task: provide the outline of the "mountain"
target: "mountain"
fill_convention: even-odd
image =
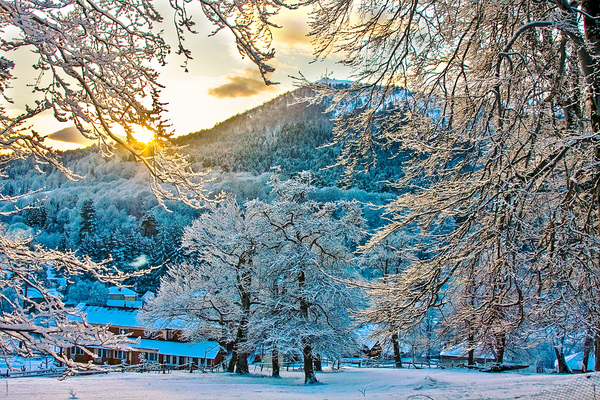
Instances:
[[[34,242],[53,249],[82,251],[98,261],[111,256],[113,265],[125,271],[141,267],[145,264],[154,265],[177,261],[181,256],[178,251],[182,230],[203,211],[192,209],[180,203],[169,203],[170,213],[160,206],[149,188],[149,172],[124,150],[116,150],[113,157],[105,157],[93,146],[84,149],[60,153],[63,163],[85,179],[70,181],[49,165],[36,165],[32,159],[16,160],[4,166],[4,177],[0,178],[0,190],[3,195],[23,195],[35,190],[15,203],[0,202],[0,219],[9,235],[34,236]],[[353,189],[343,190],[336,186],[341,172],[341,167],[332,167],[339,153],[339,146],[326,146],[332,141],[332,123],[325,112],[326,104],[313,105],[301,100],[311,94],[305,89],[299,89],[280,96],[256,108],[232,117],[210,129],[195,132],[174,140],[189,156],[197,170],[211,166],[215,181],[209,189],[215,192],[225,189],[243,199],[261,198],[268,201],[270,197],[269,177],[273,167],[278,166],[282,177],[291,176],[301,171],[310,170],[319,189],[314,195],[321,200],[357,199],[366,203],[383,204],[392,197],[391,189],[383,181],[398,174],[401,166],[382,152],[381,168],[356,176]],[[157,286],[161,269],[137,283],[139,293]],[[379,210],[365,209],[373,228],[381,223]]]
[[[284,174],[292,175],[305,170],[311,170],[316,186],[336,186],[343,171],[341,166],[334,166],[340,153],[340,145],[330,145],[333,140],[331,116],[325,112],[328,104],[311,104],[308,100],[312,94],[309,89],[301,88],[286,93],[255,108],[232,117],[210,129],[200,131],[175,139],[175,143],[186,147],[184,151],[190,155],[192,162],[197,163],[197,168],[211,168],[218,167],[225,172],[239,172],[246,171],[256,175],[267,172],[277,165]],[[401,157],[397,157],[398,148],[382,148],[377,151],[378,161],[378,168],[370,171],[362,171],[355,176],[351,186],[371,192],[386,192],[395,190],[388,184],[402,175]],[[344,81],[335,86],[350,85]]]
[[[311,170],[317,183],[323,186],[334,186],[340,172],[340,168],[324,169],[334,164],[339,151],[336,147],[322,147],[330,142],[332,137],[332,125],[325,113],[325,105],[311,105],[301,99],[310,94],[304,88],[284,94],[253,109],[234,116],[210,129],[200,131],[175,139],[175,143],[186,147],[184,151],[190,155],[192,161],[205,168],[219,167],[225,172],[239,172],[246,171],[256,175],[271,171],[272,167],[279,166],[284,174],[292,174],[306,170]]]

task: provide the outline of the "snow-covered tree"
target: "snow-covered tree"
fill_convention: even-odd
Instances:
[[[340,201],[323,203],[310,199],[310,192],[315,189],[310,185],[310,174],[304,173],[295,179],[281,181],[275,175],[271,182],[278,197],[270,203],[253,202],[249,207],[257,213],[270,231],[266,238],[268,265],[263,273],[263,304],[257,311],[258,318],[251,333],[262,340],[274,353],[281,352],[304,356],[305,383],[317,382],[313,367],[313,359],[325,355],[334,358],[353,348],[352,320],[348,310],[357,306],[357,292],[349,289],[345,281],[354,275],[355,268],[350,263],[353,249],[363,236],[364,222],[361,209],[357,203]]]
[[[68,287],[67,295],[68,299],[76,303],[81,303],[81,302],[92,305],[106,305],[108,297],[108,288],[101,283],[96,281],[94,282],[83,280],[78,280]]]
[[[234,343],[232,359],[229,366],[230,372],[237,364],[236,373],[248,374],[247,358],[253,349],[253,344],[248,342],[248,333],[258,300],[258,288],[257,269],[261,267],[261,262],[257,259],[262,246],[262,237],[265,233],[257,224],[254,215],[245,207],[238,205],[233,197],[229,197],[222,203],[209,205],[207,211],[185,229],[182,241],[182,246],[190,262],[171,266],[161,281],[160,289],[155,298],[149,303],[144,316],[148,326],[158,328],[157,322],[162,321],[166,324],[176,318],[186,322],[185,335],[193,340],[206,339],[217,340],[224,348],[230,343]]]
[[[144,216],[141,223],[141,232],[142,236],[147,237],[153,237],[159,233],[158,226],[158,222],[154,216],[149,213]]]
[[[451,303],[468,335],[475,331],[496,350],[500,362],[506,342],[528,321],[541,328],[559,330],[565,315],[577,314],[581,309],[577,304],[588,304],[588,313],[574,329],[592,332],[600,361],[597,283],[600,273],[598,250],[600,210],[598,133],[600,129],[600,3],[593,0],[574,2],[559,0],[493,2],[407,1],[376,3],[362,0],[342,2],[318,0],[311,24],[317,57],[336,51],[353,70],[357,83],[347,90],[319,82],[323,96],[334,96],[331,110],[336,112],[335,140],[345,146],[339,160],[350,176],[356,169],[376,167],[374,157],[376,143],[398,144],[412,155],[397,183],[403,194],[387,208],[391,223],[371,239],[371,245],[410,225],[420,224],[431,256],[407,268],[404,273],[375,286],[370,295],[377,301],[369,320],[409,327],[423,318],[431,307],[439,308]]]
[[[353,248],[363,235],[363,219],[360,207],[356,203],[342,202],[323,203],[309,199],[311,188],[305,175],[298,179],[280,182],[276,177],[271,181],[278,198],[270,203],[254,200],[239,206],[232,197],[217,205],[213,205],[184,231],[182,246],[188,255],[189,263],[171,265],[154,300],[149,303],[143,315],[147,326],[157,328],[156,322],[184,321],[186,336],[193,340],[208,339],[218,340],[224,347],[229,343],[234,343],[231,369],[237,360],[239,373],[248,373],[247,356],[260,345],[270,353],[274,364],[273,374],[278,377],[278,353],[304,357],[307,382],[315,382],[313,356],[321,355],[338,356],[352,345],[350,308],[357,305],[357,295],[343,282],[353,275],[350,263]]]

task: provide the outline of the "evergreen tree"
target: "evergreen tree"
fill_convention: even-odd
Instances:
[[[24,222],[28,225],[32,227],[37,227],[42,228],[45,226],[47,217],[47,212],[45,207],[42,203],[42,205],[35,207],[27,208],[24,213]]]
[[[141,224],[141,233],[143,237],[153,237],[159,233],[158,228],[158,222],[153,214],[149,213],[143,217]]]
[[[80,236],[80,241],[82,241],[88,236],[95,235],[97,231],[97,214],[95,209],[93,200],[88,199],[83,202],[81,212],[81,218],[79,234]]]

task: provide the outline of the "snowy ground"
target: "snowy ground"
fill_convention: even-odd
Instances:
[[[72,377],[62,381],[52,378],[15,378],[0,380],[0,399],[23,400],[39,399],[50,400],[86,399],[101,400],[131,400],[256,399],[262,400],[279,399],[403,399],[421,400],[430,399],[567,399],[572,387],[581,387],[581,380],[600,382],[600,373],[586,376],[512,373],[494,374],[462,370],[420,369],[344,368],[339,371],[332,372],[328,370],[317,375],[321,383],[314,385],[303,385],[303,372],[282,372],[282,378],[276,379],[256,371],[246,378],[226,373],[191,373],[177,371],[170,374],[144,373],[115,373],[100,375]],[[589,396],[572,398],[593,400],[596,396],[595,384]],[[597,398],[600,399],[600,385]]]

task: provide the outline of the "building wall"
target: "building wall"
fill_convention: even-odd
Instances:
[[[132,328],[116,326],[109,326],[108,331],[114,334],[129,334],[131,339],[140,338],[146,338],[148,335],[145,334],[145,330],[141,328]]]
[[[167,329],[161,330],[153,334],[147,334],[143,328],[135,327],[109,326],[108,331],[114,334],[128,334],[131,339],[142,338],[148,338],[167,341],[184,342],[182,331],[171,329]],[[101,356],[93,361],[97,364],[102,364],[115,365],[120,364],[124,361],[130,365],[140,364],[146,357],[138,351],[130,351],[123,354],[116,354],[117,350],[103,349],[88,349]],[[205,365],[211,367],[218,365],[222,361],[223,355],[219,352],[215,358],[206,360],[202,358],[182,357],[171,355],[161,354],[157,354],[156,361],[161,364],[182,365],[191,362],[200,367]],[[67,355],[76,362],[86,363],[93,359],[90,355],[84,354],[75,354],[71,357],[71,347],[67,351]],[[76,353],[81,353],[81,350],[77,350]]]

